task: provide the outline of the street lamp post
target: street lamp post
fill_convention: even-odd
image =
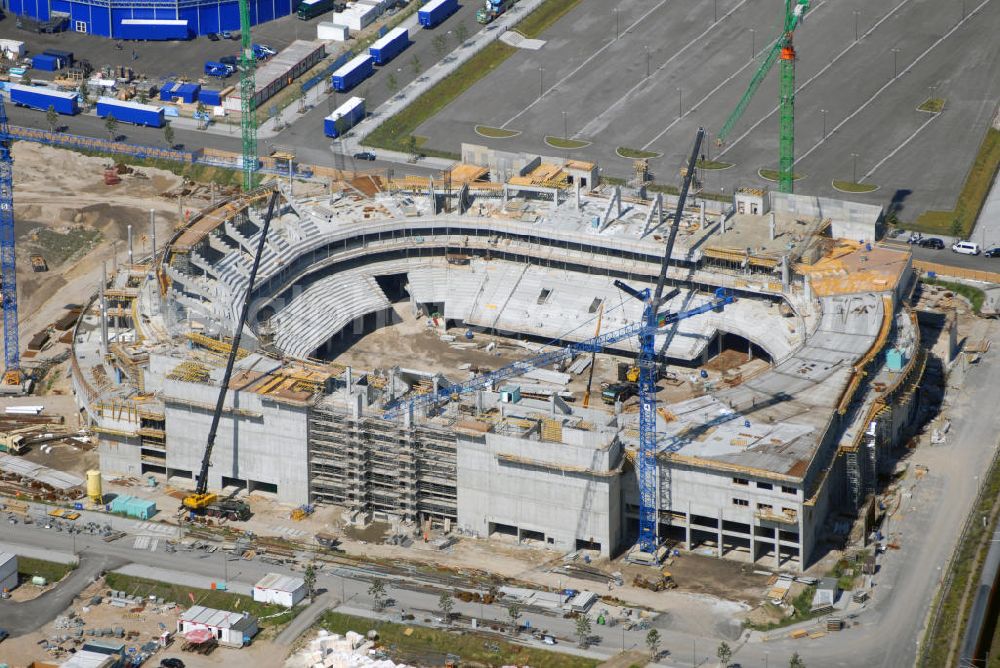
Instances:
[[[718,0],[714,0],[714,21],[718,23]]]
[[[646,62],[646,77],[648,78],[650,75],[650,55],[648,45],[644,45],[645,58]]]
[[[751,34],[752,43],[751,52],[751,60],[754,60],[756,55],[755,40],[755,36],[756,30],[752,28],[749,30]]]
[[[855,42],[859,41],[859,22],[860,10],[853,10],[853,13],[855,21]]]
[[[826,128],[826,120],[827,110],[821,109],[822,118],[823,124],[823,129],[822,136],[825,141],[827,135]]]
[[[568,133],[567,112],[562,110],[562,114],[564,130],[563,139],[569,139]]]
[[[539,93],[538,97],[541,98],[543,94],[543,78],[544,68],[539,65]]]
[[[616,40],[620,38],[620,16],[618,8],[614,8],[613,11],[615,17],[616,29]]]
[[[682,90],[680,87],[676,87],[676,91],[678,92],[678,118],[681,118],[683,114],[683,107],[682,103],[683,97]]]
[[[852,183],[857,183],[856,168],[857,170],[857,158],[859,157],[857,153],[851,153],[852,161],[853,165],[852,172]]]
[[[891,50],[893,57],[893,79],[897,78],[898,74],[897,67],[897,55],[901,49],[893,47]]]

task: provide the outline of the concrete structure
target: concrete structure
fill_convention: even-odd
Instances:
[[[10,553],[4,552],[0,554],[0,591],[10,591],[17,587],[18,583],[18,564],[17,555]]]
[[[291,608],[298,604],[306,595],[306,585],[304,579],[296,577],[273,573],[269,573],[254,585],[252,592],[253,600],[258,602],[276,604]]]
[[[220,645],[231,647],[241,647],[247,644],[258,632],[257,619],[250,614],[218,610],[195,605],[180,614],[177,623],[177,633],[183,635],[196,630],[207,629],[211,632]]]
[[[641,318],[641,303],[624,299],[612,282],[620,277],[640,289],[654,284],[666,232],[663,199],[636,199],[613,187],[589,185],[595,171],[583,163],[541,161],[524,163],[504,185],[479,181],[485,168],[462,166],[440,180],[355,181],[327,195],[298,200],[282,190],[253,293],[247,296],[249,256],[257,246],[266,191],[220,205],[197,216],[171,240],[154,282],[145,267],[125,268],[101,284],[98,297],[76,325],[72,381],[81,407],[100,439],[101,469],[108,475],[162,474],[175,485],[193,484],[221,377],[221,356],[244,298],[253,300],[251,320],[228,392],[209,475],[209,488],[268,493],[282,503],[340,504],[361,518],[376,517],[460,529],[463,534],[569,551],[582,547],[613,555],[631,542],[638,504],[633,462],[637,444],[637,414],[616,406],[580,407],[565,384],[590,364],[586,355],[559,369],[536,369],[438,407],[387,420],[380,416],[396,399],[453,385],[465,369],[350,368],[329,360],[352,341],[389,323],[401,307],[442,335],[444,326],[476,329],[479,340],[551,341],[589,339],[600,308],[602,334],[627,326]],[[656,334],[663,361],[697,369],[728,348],[764,362],[749,377],[737,369],[705,380],[692,373],[690,397],[660,405],[660,536],[681,547],[797,570],[817,557],[816,546],[836,528],[832,517],[862,512],[914,424],[915,398],[924,358],[915,321],[902,302],[914,278],[909,253],[871,246],[860,240],[877,233],[879,213],[823,200],[773,198],[752,192],[757,214],[694,202],[682,218],[667,277],[675,291],[663,308],[674,312],[698,306],[718,287],[734,292],[736,303]],[[607,352],[633,356],[637,343],[626,338]],[[133,312],[149,322],[136,340]],[[852,237],[836,240],[831,230],[845,229]],[[92,379],[113,377],[122,382],[98,384]]]

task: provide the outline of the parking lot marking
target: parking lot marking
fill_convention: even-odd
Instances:
[[[523,109],[513,116],[499,127],[505,130],[507,126],[526,112],[547,95],[586,66],[592,60],[621,38],[617,38],[609,41],[581,63],[581,64],[546,90]],[[625,29],[620,35],[625,35],[643,21],[651,14],[668,2],[670,0],[662,0]]]
[[[846,117],[832,129],[828,136],[832,136],[844,125],[870,105],[877,97],[916,65],[929,53],[948,38],[992,0],[984,0],[953,27],[917,56],[910,64],[900,71],[896,77],[892,78],[882,86],[854,111]],[[821,139],[802,155],[796,158],[794,165],[809,155],[817,148],[824,143],[825,139]]]
[[[887,161],[893,157],[897,152],[903,148],[914,138],[928,125],[936,119],[937,119],[940,113],[932,115],[902,142],[898,145],[888,154],[879,161],[867,172],[859,179],[859,183],[867,179]]]
[[[741,0],[732,9],[710,25],[702,32],[682,47],[653,71],[649,77],[645,78],[630,89],[602,112],[596,116],[581,129],[580,133],[588,136],[593,135],[596,131],[587,129],[592,125],[599,122],[604,116],[613,112],[620,106],[638,89],[648,87],[650,80],[691,47],[702,40],[711,30],[739,9],[748,0]],[[743,65],[733,76],[742,71],[747,65]]]
[[[897,11],[910,2],[910,0],[903,0],[876,22],[863,34],[859,40],[853,42],[836,56],[815,74],[795,89],[797,94],[826,72],[844,56],[848,53],[864,39],[871,35],[882,23],[894,15]],[[731,149],[737,145],[765,121],[776,113],[780,107],[776,105],[768,113],[753,124],[746,131],[733,141],[727,143],[725,148],[716,155],[719,159]],[[831,136],[833,132],[827,135]]]

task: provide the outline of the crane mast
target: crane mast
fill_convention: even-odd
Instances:
[[[241,35],[241,50],[239,62],[240,82],[242,157],[243,189],[249,192],[254,186],[254,178],[258,165],[255,75],[256,57],[253,51],[249,5],[248,0],[239,0]]]
[[[0,280],[2,280],[2,301],[4,336],[4,372],[3,381],[5,385],[19,385],[22,379],[19,360],[18,310],[16,282],[16,240],[13,201],[13,173],[12,138],[9,132],[6,112],[2,99],[0,99]]]

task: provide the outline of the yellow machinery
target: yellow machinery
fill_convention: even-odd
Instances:
[[[190,510],[197,511],[202,511],[218,500],[218,495],[210,491],[205,493],[195,493],[187,495],[183,500],[183,505]]]

